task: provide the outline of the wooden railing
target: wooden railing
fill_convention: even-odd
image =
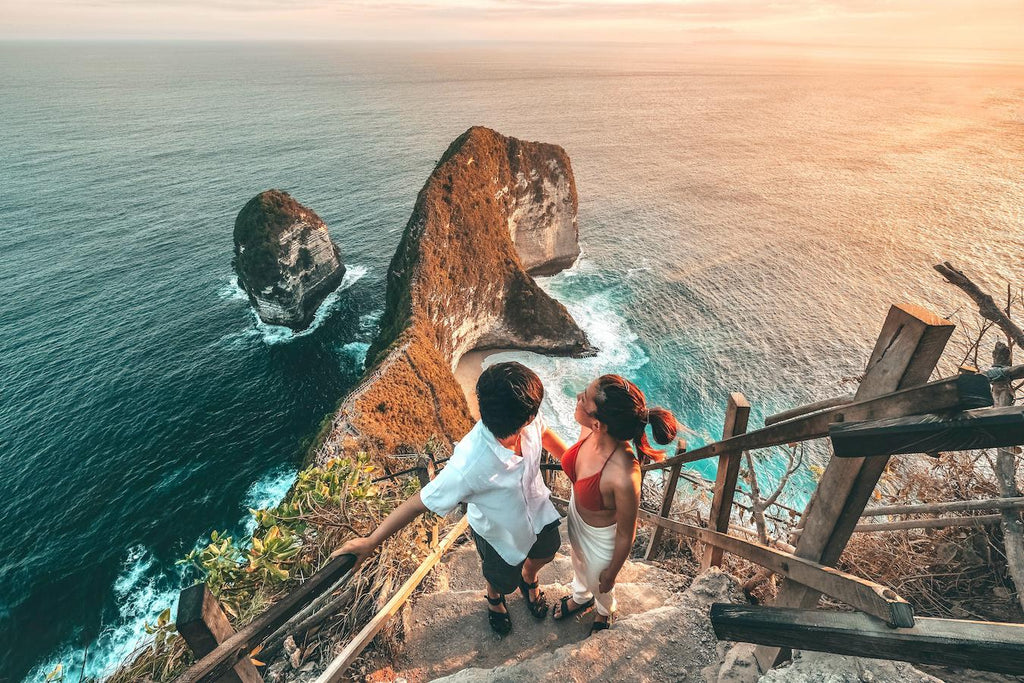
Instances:
[[[353,577],[354,555],[346,554],[334,558],[239,632],[235,632],[219,604],[203,582],[181,591],[176,620],[177,627],[197,661],[175,680],[179,683],[193,683],[219,681],[257,683],[263,680],[249,655],[255,650],[264,656],[274,653],[288,634],[300,635],[337,613],[354,599],[354,589],[344,590]],[[431,551],[387,603],[352,640],[318,680],[324,683],[343,680],[345,670],[398,610],[442,556],[469,527],[464,516],[438,541],[438,525],[429,530]],[[415,466],[375,479],[376,483],[414,473],[423,485],[433,478],[437,462],[424,454],[411,454],[418,459]]]
[[[988,376],[973,373],[927,382],[953,329],[952,323],[914,306],[891,307],[856,394],[802,406],[767,418],[763,428],[747,431],[751,405],[740,392],[728,395],[722,440],[688,451],[685,443],[666,461],[644,465],[644,471],[665,471],[662,499],[658,514],[642,509],[641,517],[655,526],[645,555],[648,560],[657,554],[666,533],[676,533],[704,544],[701,567],[721,566],[724,552],[738,555],[783,577],[776,608],[740,611],[715,606],[710,617],[720,637],[762,644],[756,654],[763,671],[772,667],[786,645],[846,653],[849,634],[839,637],[820,624],[826,636],[797,638],[815,618],[806,615],[825,594],[860,611],[849,624],[869,624],[861,629],[864,642],[879,638],[877,624],[899,635],[900,646],[868,648],[872,656],[939,664],[952,662],[982,670],[1004,671],[1024,660],[1024,626],[997,623],[964,630],[955,654],[933,647],[936,635],[956,626],[951,620],[916,620],[911,606],[891,589],[834,568],[852,533],[959,523],[983,524],[998,521],[996,516],[859,524],[861,517],[990,509],[1022,509],[1024,498],[865,508],[891,453],[915,452],[907,432],[923,421],[931,426],[927,450],[937,452],[979,443],[973,434],[965,436],[964,424],[995,413],[979,409],[993,405]],[[859,444],[872,445],[859,457],[832,457],[800,519],[792,552],[729,535],[741,457],[747,451],[830,437],[843,434],[855,455]],[[336,591],[351,567],[351,556],[341,556],[330,563],[240,633],[232,634],[215,624],[215,601],[205,592],[188,602],[204,624],[202,638],[185,636],[199,660],[179,681],[216,681],[233,667],[230,680],[260,680],[255,669],[246,670],[243,654],[282,628],[302,604],[331,586]],[[318,683],[341,680],[347,666],[369,642],[466,527],[464,519],[442,539],[404,585],[331,664]],[[671,519],[679,479],[692,477],[681,470],[685,464],[709,458],[718,458],[707,529]],[[990,421],[983,428],[989,443],[1024,443],[1024,432]],[[900,449],[879,448],[875,425],[884,426],[899,439]],[[1024,378],[1024,365],[998,369],[1002,377]],[[417,472],[424,483],[433,475],[426,462],[402,473]],[[555,463],[541,466],[548,474],[561,468]],[[857,442],[864,433],[876,440]],[[907,419],[923,415],[932,416],[922,420]]]
[[[997,523],[1000,515],[857,524],[863,516],[928,513],[985,509],[1022,509],[1021,500],[1007,499],[865,509],[890,455],[1024,444],[1024,408],[978,410],[994,405],[988,377],[973,372],[927,383],[951,333],[952,324],[917,307],[892,306],[856,394],[799,407],[768,418],[764,428],[745,431],[749,404],[741,394],[732,393],[726,404],[724,439],[691,451],[683,450],[665,461],[644,466],[645,471],[667,470],[659,515],[641,510],[641,517],[655,525],[646,557],[655,556],[667,530],[704,543],[702,567],[720,566],[723,552],[736,554],[785,578],[774,608],[754,610],[716,605],[711,617],[719,637],[761,644],[756,653],[762,671],[771,668],[784,652],[779,646],[900,659],[922,663],[955,664],[983,670],[1024,673],[1024,625],[986,623],[962,629],[952,653],[953,641],[935,637],[969,622],[929,619],[919,629],[909,604],[886,587],[833,569],[853,532]],[[742,452],[822,438],[843,439],[840,456],[832,458],[800,519],[795,550],[790,553],[728,535],[739,461]],[[715,457],[719,461],[707,529],[670,519],[681,465]],[[823,594],[850,605],[864,614],[836,616],[837,621],[885,626],[864,628],[855,650],[850,648],[850,634],[839,628],[828,631],[829,618],[811,610]],[[1003,377],[1024,377],[1024,366],[999,369]],[[884,641],[878,649],[870,645],[889,632],[900,644]],[[807,636],[813,629],[796,625],[814,622],[820,637]],[[778,625],[787,620],[795,626],[789,632]]]

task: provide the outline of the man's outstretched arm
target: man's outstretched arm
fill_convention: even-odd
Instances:
[[[564,453],[567,448],[565,443],[555,432],[548,428],[542,433],[542,445],[555,459],[560,461]]]
[[[351,553],[357,556],[356,568],[364,561],[379,545],[406,526],[417,517],[428,510],[422,501],[420,493],[418,492],[394,509],[368,537],[352,538],[332,553],[331,557],[347,553]]]

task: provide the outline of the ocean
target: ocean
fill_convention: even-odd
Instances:
[[[420,188],[449,142],[472,125],[487,125],[507,135],[561,144],[571,156],[579,192],[580,260],[573,269],[542,281],[585,328],[602,353],[591,359],[531,359],[548,387],[547,417],[571,439],[571,397],[598,372],[619,372],[639,382],[652,402],[671,408],[694,432],[692,443],[719,437],[727,393],[742,390],[753,404],[753,423],[782,408],[852,391],[891,302],[906,301],[970,320],[971,306],[930,268],[948,258],[997,292],[1021,283],[1024,222],[1024,68],[1017,66],[734,59],[646,46],[124,43],[1,43],[0,62],[0,272],[5,288],[0,316],[0,680],[39,680],[60,661],[68,672],[108,673],[188,579],[174,563],[216,528],[245,535],[247,508],[276,503],[292,482],[306,439],[357,379],[383,309],[386,269]],[[231,265],[233,218],[248,199],[266,188],[285,189],[325,219],[350,271],[305,335],[259,324],[234,282]],[[792,485],[796,502],[814,485],[806,471]]]

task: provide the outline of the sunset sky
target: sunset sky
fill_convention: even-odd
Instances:
[[[256,39],[416,40],[461,41],[469,40],[651,42],[688,45],[737,43],[858,50],[896,50],[934,54],[1012,57],[1024,50],[1024,0],[681,0],[675,1],[621,0],[0,0],[0,38],[143,39]]]

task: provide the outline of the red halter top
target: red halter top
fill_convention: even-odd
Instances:
[[[583,507],[592,511],[600,511],[609,509],[604,504],[600,489],[601,476],[611,457],[606,460],[600,471],[582,479],[577,480],[576,473],[576,461],[580,447],[589,435],[565,451],[561,460],[562,468],[572,483],[575,499]]]

